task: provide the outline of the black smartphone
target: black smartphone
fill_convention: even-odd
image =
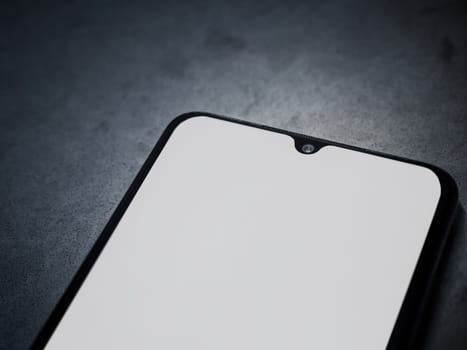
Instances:
[[[166,350],[275,349],[354,349],[363,350],[412,348],[420,318],[457,203],[457,186],[448,174],[434,166],[207,113],[188,113],[175,119],[167,128],[36,341],[34,348],[61,349],[162,349]]]

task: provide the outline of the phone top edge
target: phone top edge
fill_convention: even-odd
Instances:
[[[207,117],[252,127],[290,136],[295,139],[299,138],[309,140],[316,143],[316,151],[325,146],[334,146],[350,150],[364,153],[415,165],[429,169],[435,174],[440,182],[442,191],[457,202],[458,200],[458,187],[456,181],[447,171],[440,167],[433,164],[399,156],[378,151],[371,150],[360,147],[337,142],[332,140],[328,140],[308,135],[281,129],[232,117],[228,117],[208,112],[196,111],[181,114],[176,117],[170,122],[165,131],[170,132],[169,136],[176,128],[180,124],[188,119],[199,117]]]

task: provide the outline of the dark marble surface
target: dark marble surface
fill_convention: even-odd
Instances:
[[[174,116],[189,110],[205,110],[432,163],[445,168],[457,181],[464,207],[467,195],[467,3],[463,1],[230,1],[194,1],[166,3],[151,1],[3,1],[0,7],[0,349],[24,349],[28,347],[100,232],[163,129]],[[460,220],[444,263],[442,280],[438,288],[425,349],[467,349],[467,235],[463,215]]]

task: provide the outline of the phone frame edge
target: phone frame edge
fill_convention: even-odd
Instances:
[[[420,330],[424,324],[427,306],[431,293],[433,284],[436,279],[440,260],[442,256],[458,206],[458,188],[453,178],[444,170],[434,165],[405,158],[352,146],[250,122],[205,112],[188,112],[180,115],[172,120],[165,129],[113,213],[66,289],[31,345],[31,349],[43,349],[46,345],[62,318],[109,239],[144,180],[175,129],[185,120],[196,117],[209,117],[235,123],[301,138],[305,138],[317,142],[321,145],[331,145],[425,167],[433,171],[439,179],[441,190],[441,195],[425,241],[387,346],[386,350],[405,349],[412,348],[420,343]]]

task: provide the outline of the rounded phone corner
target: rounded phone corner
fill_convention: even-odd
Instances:
[[[459,193],[458,186],[452,175],[442,168],[428,163],[420,163],[419,165],[431,171],[436,177],[439,182],[441,190],[441,196],[440,200],[452,207],[454,207],[450,209],[455,209],[458,203],[459,199]]]
[[[179,124],[189,119],[199,117],[203,117],[210,116],[211,114],[207,112],[199,111],[192,111],[190,112],[186,112],[182,114],[179,115],[173,119],[171,123],[174,123]]]
[[[188,112],[181,114],[177,116],[173,119],[171,121],[168,125],[166,129],[170,129],[173,130],[178,126],[184,122],[190,119],[201,117],[208,117],[211,115],[210,114],[206,112],[196,111],[191,111],[193,112]]]

